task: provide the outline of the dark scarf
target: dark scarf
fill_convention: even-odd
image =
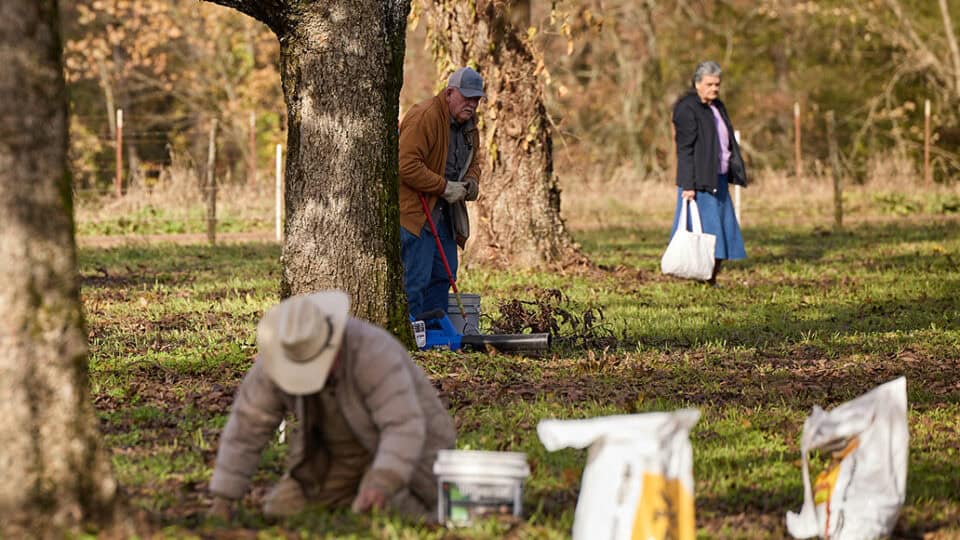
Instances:
[[[322,486],[329,470],[331,458],[324,430],[323,422],[325,412],[322,398],[320,393],[299,397],[302,405],[303,441],[303,455],[300,462],[291,470],[291,475],[300,485],[308,499],[315,496],[317,492]]]

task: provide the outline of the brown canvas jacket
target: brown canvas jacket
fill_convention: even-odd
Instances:
[[[443,175],[447,155],[450,129],[450,113],[444,97],[441,93],[416,105],[406,114],[400,126],[399,149],[399,201],[401,226],[409,232],[418,236],[426,220],[417,192],[424,192],[430,212],[447,185]],[[481,172],[479,134],[475,129],[472,134],[474,153],[463,178],[473,177],[479,181]]]
[[[432,467],[438,450],[452,448],[455,441],[455,425],[425,373],[412,360],[402,345],[385,330],[357,319],[350,319],[345,331],[343,352],[337,370],[337,403],[357,439],[375,457],[360,486],[374,484],[387,490],[389,496],[406,486],[431,508],[436,506],[437,489]],[[238,389],[228,422],[222,433],[210,488],[213,494],[233,499],[242,498],[259,463],[261,452],[287,413],[303,414],[296,402],[304,397],[287,394],[274,384],[263,368],[262,362],[255,362]],[[310,456],[303,456],[303,440],[299,429],[291,431],[287,465],[291,468]]]

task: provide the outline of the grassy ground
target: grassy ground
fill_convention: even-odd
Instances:
[[[255,353],[254,327],[263,310],[277,301],[279,247],[269,244],[209,246],[144,245],[80,250],[83,293],[92,344],[91,374],[96,404],[117,474],[130,504],[161,536],[243,538],[357,537],[396,538],[564,538],[569,535],[585,451],[545,452],[534,431],[539,418],[569,418],[698,407],[703,415],[692,434],[698,534],[701,538],[785,538],[784,513],[802,505],[798,439],[804,417],[815,403],[828,408],[903,374],[908,381],[911,446],[907,502],[896,527],[896,538],[960,538],[960,294],[960,220],[942,212],[918,210],[906,218],[882,211],[852,215],[843,233],[823,227],[827,207],[795,221],[776,217],[812,211],[803,203],[792,212],[751,202],[744,232],[750,259],[729,265],[718,290],[665,278],[657,271],[671,209],[662,207],[644,213],[629,205],[604,213],[606,221],[598,225],[589,206],[608,203],[584,200],[579,213],[573,208],[575,237],[599,267],[565,274],[465,270],[461,288],[482,294],[484,312],[496,317],[500,301],[535,298],[539,290],[560,289],[567,298],[560,306],[575,315],[603,312],[599,326],[561,329],[572,337],[546,358],[529,358],[473,353],[428,352],[416,355],[455,414],[461,448],[526,451],[534,473],[525,487],[525,524],[489,522],[454,532],[414,525],[390,516],[360,517],[334,513],[311,514],[279,524],[265,524],[256,509],[266,489],[281,471],[282,446],[267,448],[259,475],[235,522],[227,526],[203,521],[207,481],[234,390]],[[853,195],[852,204],[878,205],[871,194]]]

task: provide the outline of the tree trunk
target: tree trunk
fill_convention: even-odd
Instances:
[[[71,186],[67,168],[67,102],[62,67],[57,2],[53,0],[5,0],[0,6],[0,114],[0,258],[0,305],[3,309],[0,331],[0,482],[0,538],[60,538],[86,524],[106,525],[113,516],[116,486],[106,456],[101,447],[88,386],[86,334],[80,305],[73,231]]]
[[[481,0],[466,2],[455,0],[426,2],[425,11],[429,15],[430,40],[439,66],[449,74],[449,66],[474,65],[485,79],[487,99],[478,112],[483,157],[480,199],[471,205],[471,238],[464,256],[464,265],[479,262],[496,266],[531,267],[560,264],[578,264],[586,262],[569,235],[560,214],[560,190],[553,172],[552,135],[544,105],[538,67],[539,59],[521,34],[510,24],[503,0]]]
[[[345,0],[293,3],[240,0],[213,0],[252,15],[272,28],[281,42],[281,75],[288,115],[288,151],[286,165],[286,209],[285,240],[282,251],[281,297],[328,288],[340,288],[351,295],[354,314],[382,325],[408,340],[410,335],[399,250],[398,167],[397,121],[409,0]]]

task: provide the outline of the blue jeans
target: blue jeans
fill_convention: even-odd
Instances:
[[[425,312],[437,309],[447,312],[450,281],[437,248],[429,223],[425,223],[418,237],[402,227],[400,231],[401,247],[401,256],[404,268],[404,284],[410,314],[415,317]],[[445,214],[436,222],[439,238],[455,281],[458,267],[457,248],[448,218]]]

